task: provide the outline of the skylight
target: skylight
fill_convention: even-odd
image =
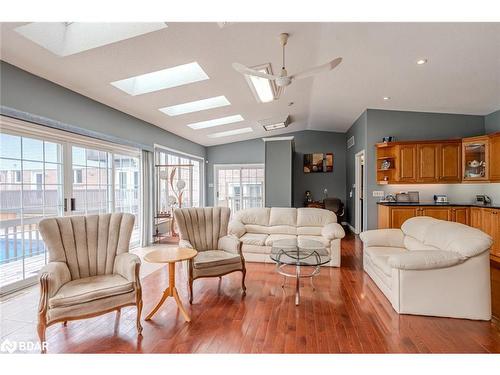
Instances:
[[[189,113],[205,110],[226,106],[231,104],[230,103],[225,96],[219,96],[190,102],[158,109],[169,116],[176,116]]]
[[[241,128],[227,131],[219,132],[211,134],[208,135],[209,138],[217,138],[235,135],[243,134],[251,132],[253,132],[253,130],[250,126],[245,128]]]
[[[239,115],[234,115],[215,119],[199,122],[188,124],[189,127],[196,130],[199,129],[203,129],[217,126],[229,124],[243,121],[244,119],[242,116],[238,114]]]
[[[13,29],[26,38],[55,54],[59,56],[67,56],[127,39],[162,29],[167,28],[166,24],[162,22],[148,23],[121,23],[115,22],[103,23],[81,22],[33,22]]]
[[[273,82],[267,79],[255,76],[245,75],[248,84],[251,90],[258,102],[266,103],[274,100],[276,96],[276,90]],[[252,68],[263,73],[272,74],[272,70],[270,64],[267,64]]]
[[[197,62],[193,62],[186,64],[180,65],[149,73],[113,82],[111,82],[112,85],[133,96],[179,86],[204,80],[209,79],[208,75],[203,70]]]

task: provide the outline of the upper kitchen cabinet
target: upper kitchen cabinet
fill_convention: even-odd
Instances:
[[[417,182],[422,183],[436,183],[439,178],[439,152],[440,144],[430,143],[428,144],[417,144]]]
[[[489,178],[489,136],[479,136],[481,137],[464,138],[462,141],[462,154],[463,166],[462,170],[463,172],[462,177],[464,181],[487,181]]]
[[[489,137],[489,177],[490,181],[500,181],[500,132],[498,133],[490,134]]]
[[[439,167],[438,182],[452,182],[456,183],[461,181],[462,168],[461,153],[462,144],[461,141],[454,141],[456,142],[441,143],[438,148],[438,161]]]

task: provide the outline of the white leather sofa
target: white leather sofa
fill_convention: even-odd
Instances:
[[[304,240],[316,240],[322,242],[331,254],[331,260],[326,266],[340,267],[340,241],[345,235],[344,229],[338,224],[336,214],[327,210],[315,208],[252,208],[237,212],[229,224],[228,233],[237,236],[242,243],[242,251],[246,261],[255,262],[272,262],[269,256],[274,240],[296,238],[299,245]]]
[[[483,320],[491,320],[491,310],[489,250],[493,239],[479,230],[462,224],[434,219],[429,217],[415,217],[405,221],[400,229],[382,229],[363,232],[360,236],[364,244],[363,255],[363,265],[365,271],[390,301],[397,313]]]

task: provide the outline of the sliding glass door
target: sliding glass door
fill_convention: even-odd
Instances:
[[[264,165],[258,164],[247,165],[243,164],[241,165],[215,165],[214,170],[215,177],[214,180],[216,185],[215,190],[215,205],[220,206],[229,207],[234,212],[244,209],[264,206]]]
[[[130,246],[139,246],[141,237],[141,167],[139,150],[125,150],[119,145],[115,151],[113,145],[85,138],[47,129],[34,131],[32,136],[28,131],[12,129],[7,126],[0,134],[0,294],[16,289],[34,282],[38,272],[46,262],[46,254],[45,247],[38,230],[38,223],[42,218],[58,216],[98,214],[116,212],[126,212],[134,214],[136,218]]]

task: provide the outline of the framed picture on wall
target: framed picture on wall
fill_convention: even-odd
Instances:
[[[313,153],[311,154],[304,154],[304,160],[303,167],[304,173],[312,173],[329,172],[333,172],[333,153]]]

